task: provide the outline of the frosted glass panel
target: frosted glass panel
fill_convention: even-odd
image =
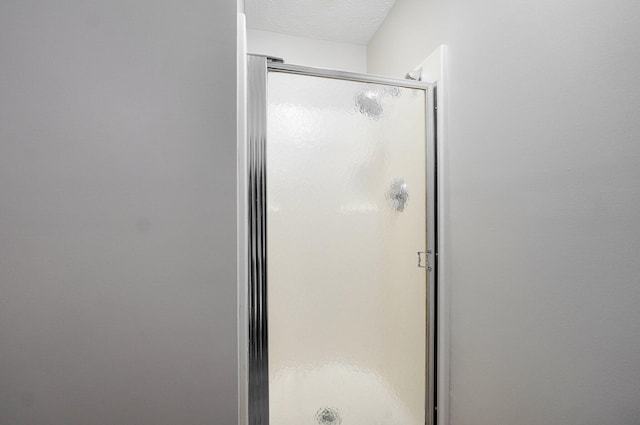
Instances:
[[[270,425],[421,425],[425,424],[426,360],[426,270],[417,266],[417,252],[426,249],[425,118],[425,92],[420,90],[281,73],[268,74],[267,202]]]

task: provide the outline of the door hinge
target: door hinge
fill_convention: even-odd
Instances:
[[[432,271],[432,269],[430,261],[430,255],[431,255],[433,251],[432,250],[428,250],[426,251],[419,251],[417,252],[418,258],[418,267],[422,268],[426,268],[428,271]]]

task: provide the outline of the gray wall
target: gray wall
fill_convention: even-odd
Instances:
[[[451,424],[456,425],[640,424],[640,79],[640,2],[621,0],[602,1],[502,0],[398,0],[386,22],[369,45],[369,72],[402,76],[443,42],[449,46],[449,141],[451,282]]]
[[[237,415],[235,146],[236,0],[206,0],[160,1],[142,0],[86,1],[2,0],[0,10],[0,425],[90,425],[234,424]]]

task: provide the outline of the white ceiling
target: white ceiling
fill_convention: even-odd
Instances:
[[[245,0],[245,10],[248,28],[275,32],[305,37],[365,45],[375,33],[378,28],[395,2],[395,0]]]

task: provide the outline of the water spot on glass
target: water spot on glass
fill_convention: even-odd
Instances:
[[[388,203],[390,207],[399,212],[404,211],[407,201],[408,203],[409,195],[406,182],[402,179],[395,179],[392,183],[389,189],[386,194],[386,198]]]
[[[356,110],[362,114],[376,120],[382,116],[384,111],[382,106],[378,98],[379,94],[373,91],[367,91],[357,95],[355,100]]]
[[[340,425],[342,422],[342,418],[341,418],[338,410],[334,408],[329,407],[325,407],[318,410],[315,417],[318,424],[323,425]]]
[[[396,98],[400,97],[402,92],[400,88],[395,86],[389,86],[384,89],[384,93],[389,96],[395,98]]]

